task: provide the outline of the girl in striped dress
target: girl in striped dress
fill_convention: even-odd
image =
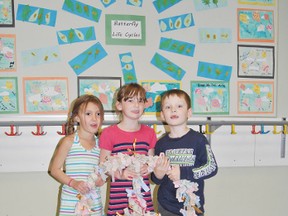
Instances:
[[[131,154],[132,149],[134,153],[148,155],[154,155],[154,148],[157,138],[153,129],[146,125],[140,123],[139,120],[144,112],[146,97],[145,89],[137,83],[132,83],[124,85],[120,88],[117,94],[116,108],[116,112],[118,112],[120,119],[120,123],[104,128],[101,134],[99,145],[101,149],[100,156],[100,163],[106,161],[107,156],[114,155],[118,153],[127,154]],[[139,174],[126,168],[122,173],[117,172],[113,173],[115,180],[110,182],[109,201],[108,205],[107,216],[123,215],[125,209],[130,208],[126,190],[133,189],[133,178]],[[143,197],[146,202],[147,206],[146,210],[150,212],[154,211],[151,195],[151,190],[142,190]],[[143,178],[146,188],[150,188],[148,171],[147,167],[143,166],[140,173]]]
[[[104,119],[104,110],[101,101],[96,97],[92,95],[83,95],[74,100],[68,116],[67,127],[67,135],[59,141],[51,161],[49,169],[51,176],[63,185],[61,189],[61,196],[60,201],[59,216],[66,216],[87,215],[100,216],[104,215],[102,206],[100,186],[101,186],[105,183],[99,175],[92,188],[87,183],[88,178],[95,170],[99,163],[99,157],[100,151],[98,145],[98,140],[97,135]],[[98,196],[93,196],[93,203],[89,205],[89,213],[77,214],[76,207],[79,203],[79,195],[84,196],[91,193]],[[77,124],[77,129],[73,128]]]

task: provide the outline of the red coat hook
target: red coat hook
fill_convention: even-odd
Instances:
[[[20,127],[16,126],[16,132],[14,129],[15,126],[14,125],[10,125],[10,133],[5,132],[6,135],[9,136],[20,136],[22,133],[23,132],[19,133],[19,128]]]
[[[36,136],[39,136],[46,135],[47,132],[45,132],[42,130],[43,128],[41,125],[37,124],[36,127],[36,132],[34,132],[32,131],[31,133]]]
[[[260,131],[256,132],[256,125],[252,125],[252,129],[251,133],[254,134],[258,134],[262,132]]]
[[[60,135],[66,135],[66,131],[65,127],[66,129],[66,124],[62,124],[62,131],[60,132],[58,131],[56,132]]]

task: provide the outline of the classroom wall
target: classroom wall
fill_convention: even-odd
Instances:
[[[234,136],[230,134],[230,127],[222,127],[216,130],[212,137],[211,145],[220,166],[218,174],[213,178],[206,181],[206,216],[241,216],[244,214],[248,216],[253,216],[257,215],[266,216],[274,215],[285,216],[287,211],[288,189],[286,185],[288,178],[288,174],[287,157],[288,153],[286,147],[284,159],[280,157],[280,151],[281,135],[274,135],[270,133],[265,135],[253,136],[249,134],[251,130],[251,126],[236,127],[238,134]],[[15,171],[9,172],[0,172],[0,190],[2,195],[0,198],[0,216],[14,216],[18,215],[29,216],[48,216],[55,215],[57,206],[59,184],[44,171],[48,159],[51,155],[53,147],[57,144],[54,142],[59,136],[49,136],[60,128],[52,129],[44,128],[48,131],[49,139],[46,137],[39,138],[46,142],[52,141],[54,143],[48,146],[42,147],[44,151],[50,153],[36,156],[45,159],[35,166],[31,165],[36,170],[23,172]],[[278,83],[279,89],[277,99],[279,103],[277,107],[278,118],[287,116],[287,99],[286,94],[288,75],[285,71],[288,65],[286,54],[288,47],[288,33],[287,28],[281,28],[285,23],[288,17],[287,11],[288,5],[288,1],[280,1],[278,9],[279,17],[278,23],[279,27],[279,39],[277,47],[278,56],[277,60],[278,64]],[[34,155],[27,148],[20,151],[17,156],[23,161],[27,160]],[[7,142],[8,138],[3,136],[3,132],[10,128],[1,128],[0,143]],[[2,153],[1,156],[3,159],[3,150],[8,148],[13,149],[13,138],[9,140],[12,145],[1,148]],[[30,134],[34,127],[23,129],[24,135]],[[34,36],[30,39],[35,41],[35,47],[37,47],[37,40]],[[20,30],[26,32],[32,30],[24,28]],[[7,160],[13,158],[16,155],[7,156]],[[273,127],[265,127],[265,129],[272,131]],[[76,92],[74,87],[70,87],[72,92]],[[35,139],[29,138],[29,141],[37,142]],[[105,193],[105,187],[102,188],[103,196]],[[31,143],[31,146],[35,147],[35,143]],[[37,74],[34,70],[33,75]],[[0,116],[2,121],[4,117]],[[253,121],[257,119],[249,119]],[[13,168],[17,170],[17,166]]]

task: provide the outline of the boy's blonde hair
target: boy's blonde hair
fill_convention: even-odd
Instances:
[[[187,108],[190,109],[191,107],[191,101],[190,97],[185,91],[178,89],[173,89],[169,90],[163,93],[163,94],[161,98],[161,111],[163,107],[163,103],[165,99],[175,95],[179,97],[180,98],[184,98],[185,101],[187,105]]]

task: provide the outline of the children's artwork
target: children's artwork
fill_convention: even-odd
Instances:
[[[159,20],[159,24],[161,32],[165,32],[169,31],[176,30],[184,28],[188,28],[194,26],[194,21],[192,13],[187,13],[189,14],[184,14],[182,15],[165,18]]]
[[[193,114],[202,114],[200,115],[209,114],[229,114],[229,108],[230,102],[229,97],[230,99],[229,92],[229,82],[213,81],[191,81],[191,96],[192,110]]]
[[[13,27],[15,26],[14,9],[14,0],[0,0],[0,12],[1,10],[0,17],[0,27]]]
[[[153,4],[156,9],[158,13],[160,13],[164,11],[178,3],[182,1],[183,0],[154,0],[153,3]]]
[[[151,61],[152,66],[153,65],[164,72],[165,73],[173,78],[178,81],[182,80],[183,76],[185,75],[186,71],[185,71],[181,68],[172,62],[161,55],[157,53],[156,52]]]
[[[261,42],[274,42],[274,14],[272,10],[261,10],[237,8],[238,18],[238,41]]]
[[[69,60],[69,64],[76,74],[79,75],[90,67],[98,62],[108,55],[107,54],[107,53],[99,42],[96,43],[96,44],[92,46],[82,53],[70,61]]]
[[[270,46],[263,46],[243,45],[238,45],[238,77],[257,78],[274,78],[274,61],[275,57],[274,52],[274,47]]]
[[[68,78],[64,77],[23,77],[23,85],[24,107],[24,112],[27,114],[60,114],[67,113],[69,108],[68,85]]]
[[[117,89],[118,90],[121,86],[121,77],[84,77],[78,76],[78,95],[88,94],[97,96],[99,98],[103,105],[105,112],[113,112],[114,110],[113,104],[114,100],[114,95]]]
[[[106,14],[105,19],[106,40],[106,44],[115,45],[122,45],[141,46],[145,46],[146,42],[146,21],[145,16],[131,15],[111,14]]]
[[[76,0],[65,0],[62,8],[63,10],[69,12],[87,19],[95,22],[99,22],[101,16],[102,10],[99,9],[92,6],[88,5]]]
[[[61,45],[65,44],[69,44],[79,42],[84,42],[94,40],[96,40],[96,38],[94,26],[90,26],[88,27],[76,28],[74,29],[72,28],[68,30],[57,31],[57,35],[58,43]]]
[[[273,113],[274,111],[274,85],[273,81],[238,81],[237,85],[238,91],[238,113],[241,114],[266,114]]]
[[[18,92],[18,86],[17,77],[0,77],[0,114],[19,113],[19,109]]]
[[[143,3],[143,0],[135,0],[137,1],[133,0],[126,0],[126,4],[129,5],[138,7],[142,7]]]
[[[146,94],[147,102],[145,105],[145,114],[156,114],[161,112],[161,95],[166,91],[172,89],[181,89],[181,83],[180,81],[176,81],[152,80],[142,80],[144,81],[140,81],[140,83],[144,88],[146,90]]]
[[[53,46],[51,47],[41,48],[29,50],[22,51],[21,54],[22,62],[25,67],[33,66],[52,63],[59,62],[61,61],[59,47],[57,46]]]
[[[238,0],[238,3],[241,4],[249,4],[254,5],[269,6],[275,6],[276,4],[276,0]]]
[[[173,39],[169,38],[161,37],[160,42],[160,49],[163,50],[175,53],[192,57],[194,56],[195,46],[195,44],[193,44],[186,42]]]
[[[57,14],[57,11],[44,8],[37,7],[31,6],[27,4],[26,5],[22,4],[18,4],[18,8],[17,12],[16,19],[20,21],[32,23],[40,25],[55,26]]]
[[[110,6],[116,2],[116,0],[100,0],[104,7],[106,8]]]
[[[11,34],[0,34],[0,72],[2,71],[15,72],[16,70],[16,36]]]
[[[130,83],[137,83],[137,79],[134,65],[132,55],[130,52],[128,53],[119,54],[119,56],[121,64],[124,81],[125,84]]]
[[[231,76],[232,70],[232,66],[229,66],[204,62],[199,61],[198,66],[197,76],[202,77],[219,80],[225,81],[229,81]]]
[[[217,1],[211,0],[194,0],[194,5],[196,10],[198,11],[211,9],[215,9],[223,7],[227,7],[228,5],[228,1],[226,0],[215,0]]]
[[[231,29],[227,28],[199,28],[198,33],[199,31],[199,39],[200,43],[231,43],[232,39],[232,33]]]

